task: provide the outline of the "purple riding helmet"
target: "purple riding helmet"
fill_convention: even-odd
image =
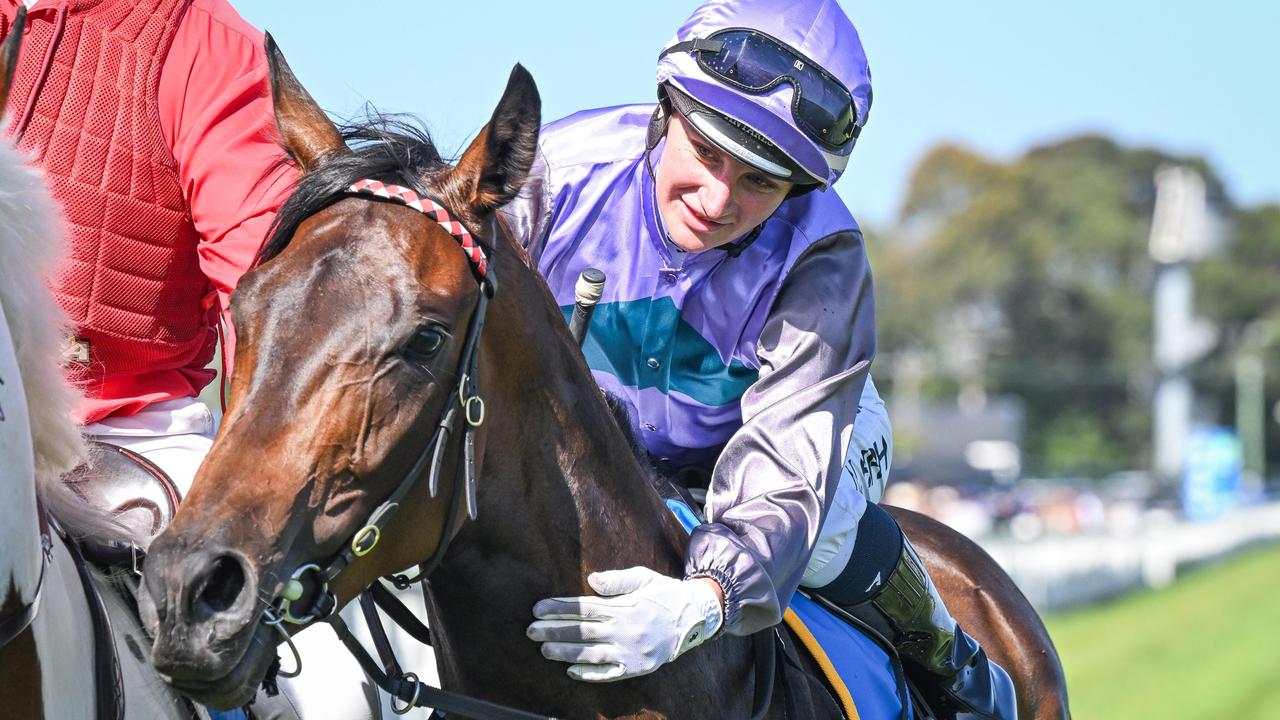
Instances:
[[[698,7],[659,56],[657,75],[660,96],[684,116],[707,139],[749,165],[790,182],[826,189],[842,175],[861,128],[866,124],[872,100],[870,70],[856,29],[835,0],[712,0]]]

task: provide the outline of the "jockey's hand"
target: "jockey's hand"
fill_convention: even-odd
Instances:
[[[721,601],[713,580],[702,578],[679,580],[662,575],[646,567],[633,567],[629,569],[592,573],[587,582],[600,596],[552,598],[537,602],[532,611],[537,620],[528,627],[527,636],[542,643],[542,654],[549,659],[572,663],[567,672],[573,679],[592,682],[607,682],[648,674],[714,635],[724,623]]]

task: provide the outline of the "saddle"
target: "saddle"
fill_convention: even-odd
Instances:
[[[110,539],[76,537],[64,531],[55,519],[53,524],[68,550],[81,580],[93,625],[95,690],[98,720],[122,720],[125,711],[122,672],[105,603],[88,566],[131,571],[132,575],[117,576],[122,583],[136,582],[146,545],[173,520],[179,501],[179,494],[172,480],[156,465],[134,451],[90,439],[88,461],[64,478],[64,482],[86,503],[109,512],[121,527],[121,537]]]
[[[783,623],[794,635],[796,642],[788,642],[782,633],[776,633],[784,691],[789,682],[818,682],[826,688],[834,704],[846,718],[911,718],[919,700],[908,680],[892,645],[871,627],[842,611],[819,596],[796,592],[784,614]],[[688,531],[705,521],[689,489],[670,483],[659,485],[660,494],[668,508]],[[817,714],[810,709],[792,707],[793,693],[784,693],[783,701],[786,717],[808,717]],[[812,674],[800,666],[799,655],[805,655],[817,665],[820,673]]]
[[[86,503],[109,512],[124,531],[121,537],[106,540],[80,539],[80,545],[87,559],[100,566],[137,570],[138,561],[151,539],[167,527],[175,515],[179,501],[179,493],[174,483],[159,467],[136,452],[107,443],[91,440],[89,444],[89,461],[74,471],[64,480]]]

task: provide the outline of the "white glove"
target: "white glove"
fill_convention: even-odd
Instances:
[[[537,602],[532,611],[537,620],[528,627],[527,637],[543,643],[542,654],[549,659],[573,663],[567,670],[568,676],[581,681],[606,682],[648,674],[714,635],[723,624],[723,614],[716,590],[704,579],[679,580],[662,575],[646,567],[633,567],[629,569],[592,573],[587,582],[600,596],[552,598]]]

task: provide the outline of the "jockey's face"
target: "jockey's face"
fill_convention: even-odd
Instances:
[[[699,133],[675,112],[668,125],[665,148],[656,169],[656,193],[660,213],[670,238],[681,249],[694,252],[721,246],[740,238],[771,216],[786,197],[793,185],[754,168],[725,153]]]

